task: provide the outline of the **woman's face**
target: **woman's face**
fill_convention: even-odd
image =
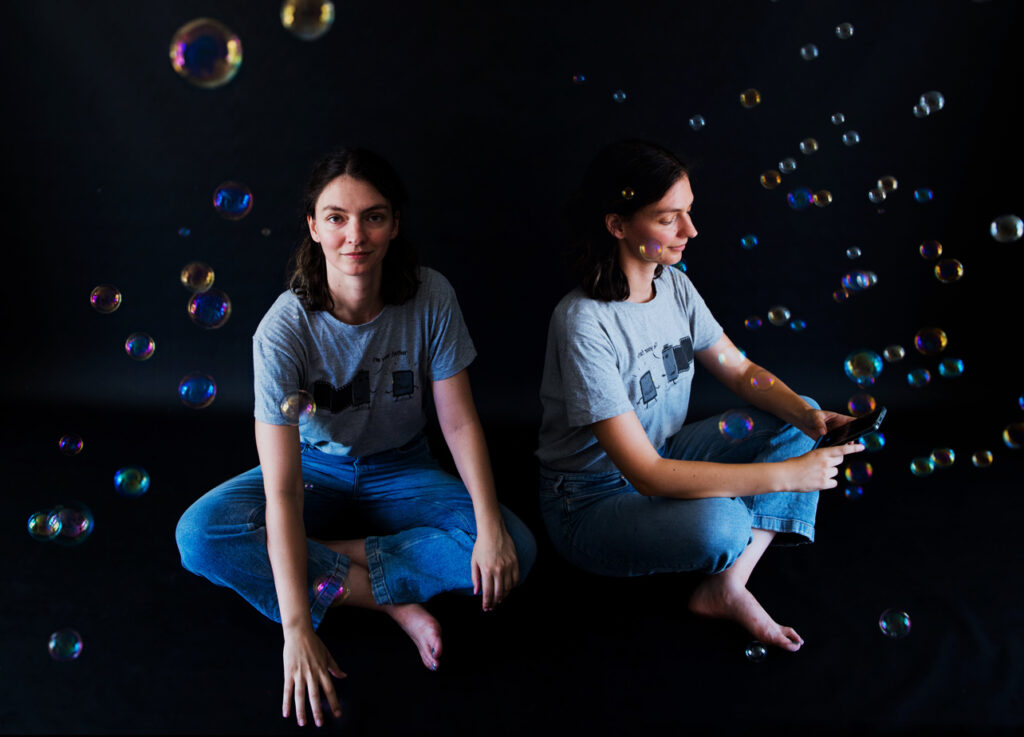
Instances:
[[[372,184],[343,174],[331,181],[322,191],[316,202],[314,216],[306,216],[311,238],[322,247],[328,271],[353,276],[368,274],[380,268],[390,242],[398,234],[398,215],[392,211],[392,205]]]
[[[669,188],[661,199],[644,207],[629,218],[618,220],[618,233],[609,222],[609,231],[625,245],[620,255],[666,265],[673,265],[679,262],[689,239],[697,235],[690,213],[694,199],[688,177],[684,175]]]

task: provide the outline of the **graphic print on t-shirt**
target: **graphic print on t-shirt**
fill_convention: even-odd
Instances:
[[[676,346],[667,344],[662,347],[661,357],[665,378],[670,384],[674,384],[681,374],[688,372],[692,367],[693,351],[692,339],[688,336],[684,336]],[[650,370],[639,378],[640,394],[645,407],[657,398],[657,387]],[[641,351],[641,355],[651,352],[654,347]]]
[[[370,397],[369,372],[361,369],[356,375],[351,382],[337,389],[329,382],[321,379],[313,383],[313,397],[318,410],[328,409],[332,414],[338,413],[351,406],[357,406],[369,403]]]

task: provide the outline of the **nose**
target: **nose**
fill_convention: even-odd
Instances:
[[[349,222],[346,231],[346,242],[356,245],[361,243],[364,238],[364,227],[358,218],[352,218]]]
[[[689,214],[687,214],[681,221],[680,225],[679,236],[682,237],[692,238],[696,237],[698,233]]]

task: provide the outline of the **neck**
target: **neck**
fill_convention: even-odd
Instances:
[[[645,303],[651,301],[655,295],[653,281],[657,264],[645,261],[628,252],[628,247],[622,242],[620,246],[619,259],[619,264],[628,281],[630,294],[626,301],[636,303]]]
[[[369,322],[379,314],[384,307],[381,295],[381,273],[379,269],[374,272],[359,276],[343,275],[332,275],[328,283],[334,305],[332,314],[345,324],[360,325]]]

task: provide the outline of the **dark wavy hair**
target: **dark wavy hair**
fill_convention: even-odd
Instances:
[[[628,281],[618,262],[617,240],[607,231],[605,216],[611,212],[627,219],[646,206],[659,200],[680,178],[689,174],[689,170],[674,153],[655,143],[638,138],[616,141],[602,149],[588,166],[581,185],[566,203],[563,213],[571,230],[569,257],[570,266],[587,296],[601,301],[623,301],[630,296]],[[655,279],[661,275],[663,267],[660,263],[655,269]]]
[[[366,149],[355,147],[343,147],[334,150],[319,159],[314,165],[303,195],[303,240],[292,255],[289,270],[288,288],[296,294],[307,311],[333,310],[334,305],[328,285],[325,260],[321,246],[310,237],[306,217],[315,217],[315,206],[320,195],[330,182],[343,174],[371,184],[388,200],[395,218],[404,210],[408,197],[406,189],[393,167],[381,156]],[[400,226],[398,234],[390,243],[382,264],[381,298],[385,304],[402,304],[415,296],[419,285],[417,253],[404,234],[405,228]]]

